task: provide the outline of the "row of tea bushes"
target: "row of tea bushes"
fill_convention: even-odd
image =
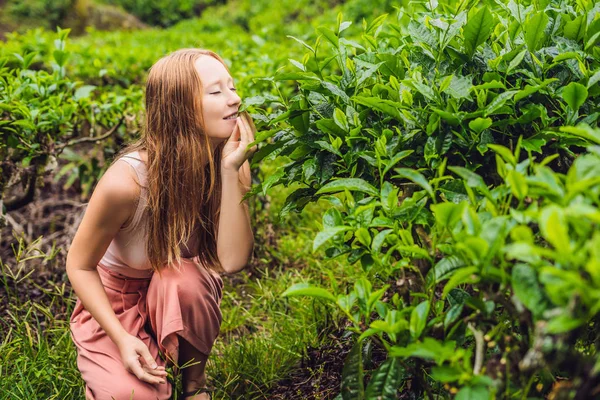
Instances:
[[[313,251],[323,250],[326,258],[343,257],[350,265],[359,262],[365,274],[353,287],[316,287],[307,282],[291,286],[283,295],[309,295],[332,303],[348,316],[357,342],[346,362],[340,395],[342,399],[392,398],[405,389],[421,395],[477,399],[576,394],[589,399],[600,384],[597,356],[600,246],[600,131],[598,126],[600,86],[600,5],[591,2],[515,2],[511,0],[481,4],[471,1],[428,2],[401,8],[395,21],[385,23],[386,15],[364,24],[361,41],[343,36],[349,23],[339,20],[336,26],[319,28],[319,40],[301,44],[308,50],[302,59],[292,60],[292,71],[276,75],[274,79],[298,81],[297,94],[287,100],[284,112],[271,114],[271,129],[257,139],[266,143],[257,154],[258,158],[285,155],[293,160],[253,191],[299,182],[303,185],[289,196],[283,210],[290,213],[323,196],[332,206],[323,216],[323,230],[315,237]],[[389,358],[375,370],[365,370],[373,344],[386,350]],[[562,385],[553,384],[557,376],[568,380]]]

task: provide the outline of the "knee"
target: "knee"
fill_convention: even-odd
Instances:
[[[202,269],[204,267],[184,258],[177,268],[172,268],[161,271],[161,279],[165,285],[177,288],[178,297],[185,299],[193,299],[204,298],[211,302],[220,301],[219,297],[218,288],[208,271]]]

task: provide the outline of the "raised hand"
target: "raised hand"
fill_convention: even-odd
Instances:
[[[243,164],[247,161],[249,157],[258,150],[256,145],[247,150],[247,146],[254,141],[255,128],[250,117],[247,112],[242,112],[236,121],[236,125],[231,135],[225,144],[222,150],[221,165],[221,171],[224,173],[238,173]],[[239,178],[245,180],[240,182],[250,187],[250,183],[249,165],[246,171],[242,171],[244,176]]]

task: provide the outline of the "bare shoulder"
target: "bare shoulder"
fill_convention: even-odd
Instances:
[[[94,191],[94,195],[96,195],[101,199],[108,202],[113,206],[127,206],[137,202],[140,194],[139,181],[137,176],[132,166],[122,160],[118,160],[108,168],[98,183]]]
[[[81,222],[75,235],[67,256],[67,268],[94,268],[102,257],[112,240],[122,227],[127,224],[134,215],[140,191],[136,181],[137,177],[132,167],[124,161],[117,161],[111,165],[102,177],[93,192]]]

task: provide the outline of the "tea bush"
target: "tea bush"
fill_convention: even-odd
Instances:
[[[6,13],[7,18],[11,18],[23,21],[24,20],[36,21],[38,23],[42,23],[45,28],[49,29],[53,29],[62,22],[69,11],[75,4],[75,0],[8,0],[4,6],[3,13]]]
[[[297,40],[307,49],[303,58],[292,61],[294,71],[276,75],[274,79],[298,81],[296,95],[282,100],[285,112],[271,114],[271,129],[256,140],[267,142],[257,154],[258,160],[286,154],[292,161],[253,191],[299,182],[303,185],[288,197],[283,212],[297,211],[322,197],[332,204],[323,216],[323,229],[314,239],[313,252],[323,248],[326,258],[344,257],[350,265],[359,262],[365,274],[352,288],[339,287],[334,281],[330,289],[302,283],[289,287],[284,296],[309,295],[335,304],[352,322],[357,341],[345,365],[341,393],[343,399],[394,398],[399,390],[408,390],[419,395],[479,399],[534,395],[576,395],[583,399],[600,390],[596,352],[599,287],[596,278],[599,259],[600,133],[598,126],[600,85],[600,5],[590,1],[510,2],[453,1],[414,3],[399,10],[396,21],[385,24],[386,15],[364,23],[361,41],[351,40],[343,36],[350,23],[339,19],[336,27],[319,26],[320,37],[312,44]],[[363,369],[372,345],[386,349],[389,358],[375,370]],[[552,386],[557,376],[567,377],[567,383]]]
[[[160,55],[180,47],[197,46],[218,49],[232,67],[238,86],[259,127],[254,166],[280,155],[292,160],[253,188],[248,197],[281,185],[300,185],[285,200],[282,217],[322,198],[332,205],[322,216],[322,229],[313,240],[313,252],[322,251],[327,259],[341,258],[351,268],[358,264],[364,275],[350,287],[330,273],[331,287],[318,287],[308,282],[289,287],[284,296],[308,295],[331,303],[350,320],[356,343],[344,367],[341,398],[395,398],[399,391],[410,391],[416,397],[494,398],[575,395],[584,398],[594,397],[599,383],[596,350],[599,289],[600,133],[598,129],[600,82],[600,5],[588,0],[490,1],[448,0],[404,3],[393,16],[368,17],[368,5],[392,12],[390,2],[353,1],[341,6],[350,21],[330,22],[333,2],[298,3],[285,14],[255,2],[235,2],[199,20],[184,21],[165,31],[151,29],[130,34],[94,32],[65,46],[67,31],[59,31],[58,36],[39,30],[12,36],[0,48],[2,189],[20,180],[25,182],[52,168],[51,159],[61,154],[70,161],[56,176],[68,176],[67,184],[79,181],[85,195],[94,185],[104,163],[138,129],[144,73]],[[373,345],[387,351],[388,359],[375,368],[370,361]],[[83,142],[99,142],[88,156],[68,150]],[[290,25],[265,24],[269,21],[290,21]],[[252,13],[230,12],[235,5]],[[5,207],[19,203],[3,197]],[[278,70],[290,58],[287,71]]]
[[[219,1],[213,0],[179,0],[175,1],[169,0],[162,0],[158,1],[154,0],[103,0],[107,3],[121,6],[127,11],[139,18],[144,22],[151,25],[166,27],[171,26],[183,19],[196,17],[200,15],[203,9]]]

